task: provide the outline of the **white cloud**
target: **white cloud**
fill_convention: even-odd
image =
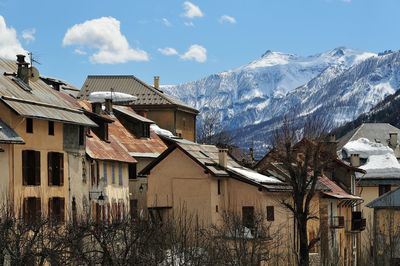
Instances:
[[[77,47],[74,51],[75,54],[82,55],[86,55],[87,53],[87,52],[78,48]]]
[[[190,21],[188,22],[184,22],[184,25],[188,27],[194,27],[194,23]]]
[[[172,25],[172,23],[166,18],[162,18],[162,23],[167,27],[171,27]]]
[[[206,62],[207,58],[207,50],[203,46],[196,44],[192,45],[191,45],[187,51],[184,54],[179,57],[184,60],[192,60],[202,63]]]
[[[34,28],[30,28],[32,29],[26,29],[22,31],[22,38],[28,43],[29,43],[35,40],[35,36],[34,36],[36,32],[36,29]]]
[[[162,54],[166,56],[178,55],[178,53],[176,49],[170,47],[166,47],[164,48],[159,48],[158,51]]]
[[[183,3],[183,7],[185,11],[182,15],[186,17],[189,18],[203,17],[204,14],[203,13],[199,7],[188,1],[186,1]]]
[[[125,36],[120,32],[120,21],[112,17],[102,17],[100,18],[86,21],[80,24],[76,24],[67,30],[63,40],[63,46],[73,45],[77,45],[95,49],[98,51],[91,55],[90,59],[92,63],[111,64],[124,63],[130,61],[148,61],[149,59],[147,52],[135,48],[131,48]]]
[[[219,19],[219,21],[221,24],[226,23],[234,24],[236,23],[236,19],[234,17],[227,15],[222,15]]]
[[[17,38],[17,34],[15,29],[11,27],[7,27],[4,17],[0,15],[0,37],[1,35],[0,42],[0,57],[2,57],[10,59],[16,59],[16,54],[27,54],[27,51],[23,49],[18,39]]]

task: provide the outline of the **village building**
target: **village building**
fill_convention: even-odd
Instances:
[[[397,188],[400,184],[400,165],[398,161],[400,157],[398,139],[400,130],[392,125],[384,123],[365,123],[340,138],[338,142],[338,153],[341,158],[353,166],[364,170],[366,173],[357,173],[356,178],[356,195],[362,197],[364,201],[358,206],[358,210],[362,211],[363,216],[366,220],[366,229],[361,234],[359,245],[359,249],[360,258],[367,260],[371,260],[373,255],[373,249],[374,235],[373,231],[374,217],[374,213],[372,209],[366,208],[366,204],[372,201],[385,193]]]
[[[175,98],[164,93],[159,86],[159,77],[155,77],[154,87],[149,85],[132,75],[90,75],[87,78],[78,97],[79,99],[87,100],[90,94],[94,92],[100,92],[111,91],[124,93],[138,97],[131,107],[138,114],[155,122],[158,126],[171,132],[176,136],[193,141],[196,141],[196,117],[199,111]]]
[[[81,174],[85,157],[85,131],[88,126],[98,126],[84,115],[83,111],[64,99],[65,94],[52,89],[38,77],[37,72],[30,67],[23,55],[18,55],[17,62],[0,58],[0,72],[5,74],[0,75],[0,111],[2,143],[0,159],[2,166],[2,197],[2,206],[11,205],[16,216],[22,218],[27,222],[35,222],[41,215],[48,216],[55,222],[63,222],[71,217],[74,200],[70,191],[71,183],[81,184],[86,182]]]
[[[360,211],[355,208],[363,201],[361,197],[355,194],[355,181],[356,173],[366,174],[364,170],[352,166],[348,163],[336,158],[336,148],[337,142],[331,135],[327,140],[323,142],[323,150],[330,159],[318,180],[316,186],[316,190],[311,207],[311,216],[316,217],[308,222],[308,233],[309,243],[317,240],[310,252],[311,258],[323,265],[351,265],[357,262],[357,245],[360,233],[365,229],[365,221]],[[283,165],[282,160],[279,154],[275,149],[271,149],[262,159],[255,164],[254,169],[263,174],[276,176],[283,180],[289,180],[289,174]],[[304,145],[314,145],[305,139],[303,139],[295,145],[294,150],[301,151]]]
[[[373,251],[373,260],[375,265],[400,265],[400,228],[399,224],[400,218],[400,188],[398,188],[380,196],[380,197],[367,204],[367,207],[372,208],[374,213],[373,236],[374,234]]]

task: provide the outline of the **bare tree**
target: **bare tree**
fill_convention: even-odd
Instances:
[[[282,200],[282,204],[293,213],[296,225],[299,245],[298,252],[298,265],[309,265],[309,251],[317,243],[320,238],[308,239],[308,220],[316,218],[311,211],[311,202],[316,192],[316,188],[317,182],[327,164],[332,160],[333,152],[327,149],[330,148],[325,143],[325,133],[327,128],[327,124],[323,119],[316,117],[311,117],[303,123],[298,123],[298,119],[292,119],[285,117],[282,127],[275,132],[274,148],[283,165],[287,172],[286,181],[292,188],[292,196],[291,200]]]

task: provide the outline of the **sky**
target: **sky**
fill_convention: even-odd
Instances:
[[[147,0],[143,1],[135,0],[72,0],[66,1],[44,0],[36,1],[18,0],[0,0],[0,56],[14,59],[17,52],[32,52],[34,57],[40,64],[34,63],[42,75],[63,79],[80,88],[87,75],[102,74],[116,74],[133,75],[151,84],[155,75],[160,76],[160,84],[177,84],[199,79],[208,75],[238,67],[258,58],[267,50],[278,51],[306,56],[327,51],[340,46],[372,52],[380,52],[386,50],[398,50],[400,46],[400,1],[396,0],[216,0]]]

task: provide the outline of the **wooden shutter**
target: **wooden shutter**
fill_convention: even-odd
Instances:
[[[95,182],[95,166],[94,161],[91,161],[90,168],[90,169],[91,185],[94,186]]]
[[[38,151],[36,151],[34,152],[35,156],[34,154],[35,166],[35,185],[40,185],[40,166],[41,168],[40,161],[40,152]]]
[[[50,220],[50,222],[54,222],[53,219],[54,219],[53,212],[53,198],[49,198],[48,201],[48,216]]]
[[[60,198],[60,222],[63,223],[64,223],[65,219],[65,200],[64,198]]]
[[[24,198],[23,201],[23,219],[26,224],[28,223],[29,219],[28,214],[29,216],[28,207],[28,198]]]
[[[28,185],[28,176],[29,172],[28,157],[29,151],[25,150],[23,150],[22,153],[22,173],[23,185]]]
[[[51,152],[49,152],[48,155],[48,185],[51,186],[53,185],[53,153]]]
[[[59,153],[59,165],[60,163],[59,169],[60,173],[59,174],[60,182],[60,186],[63,186],[64,182],[64,155],[63,153]]]

